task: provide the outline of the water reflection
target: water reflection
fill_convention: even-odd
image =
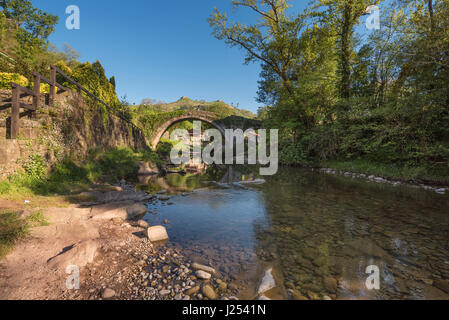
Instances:
[[[407,187],[397,187],[291,168],[284,168],[275,176],[269,177],[264,185],[251,188],[247,190],[232,187],[224,189],[214,184],[214,189],[202,190],[192,193],[189,197],[175,196],[173,205],[159,204],[153,207],[159,213],[147,217],[152,224],[161,224],[166,218],[172,245],[180,247],[196,261],[212,265],[220,271],[219,276],[241,288],[241,298],[255,298],[254,291],[261,274],[267,266],[273,266],[276,279],[279,285],[276,292],[271,293],[273,298],[306,298],[321,299],[326,296],[335,299],[448,299],[449,257],[449,201],[448,197],[422,190],[417,190]],[[253,174],[240,169],[234,169],[218,175],[214,172],[196,176],[156,178],[150,182],[162,189],[185,192],[209,186],[211,181],[225,183],[255,178]],[[368,290],[365,285],[366,269],[370,265],[377,265],[380,270],[380,290]]]

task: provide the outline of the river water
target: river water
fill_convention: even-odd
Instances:
[[[265,178],[267,183],[249,186],[245,189],[225,183],[256,178],[253,174],[235,169],[230,172],[210,172],[206,174],[190,176],[170,175],[164,178],[154,177],[144,182],[144,188],[153,191],[165,189],[174,195],[170,201],[151,205],[146,218],[152,226],[168,220],[166,225],[170,238],[170,245],[179,248],[192,260],[212,266],[218,270],[218,277],[239,288],[239,299],[257,299],[256,289],[266,269],[272,267],[277,287],[265,294],[270,298],[277,299],[307,298],[320,299],[327,297],[334,299],[448,299],[449,259],[449,196],[407,186],[395,186],[294,168],[281,168],[275,176]],[[368,265],[379,269],[379,289],[366,287],[367,278],[372,274],[369,283],[373,284],[375,274],[366,273]],[[222,181],[219,185],[209,181]]]

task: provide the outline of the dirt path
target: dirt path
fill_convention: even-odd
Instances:
[[[71,205],[67,208],[49,208],[41,209],[49,225],[31,229],[30,234],[27,238],[19,242],[11,253],[0,262],[0,299],[65,299],[69,297],[74,298],[72,290],[67,290],[66,281],[70,274],[66,274],[66,265],[71,262],[80,264],[80,279],[81,287],[91,290],[82,285],[89,276],[84,273],[86,265],[95,263],[101,270],[101,265],[119,264],[117,260],[129,262],[129,255],[123,255],[109,263],[107,253],[116,249],[124,247],[133,248],[147,242],[142,228],[137,226],[134,221],[134,226],[125,220],[130,213],[135,217],[146,210],[143,204],[130,200],[126,202],[120,202],[105,209],[99,206],[83,208],[78,205]],[[11,201],[1,200],[1,209],[18,210],[18,204]],[[94,244],[95,249],[88,253],[81,250],[73,255],[74,249],[87,243]],[[31,214],[40,208],[25,210],[25,215]],[[56,258],[60,260],[57,264],[50,262]]]
[[[204,266],[189,260],[169,242],[153,246],[147,237],[147,223],[139,219],[148,211],[144,204],[151,202],[166,201],[171,197],[163,195],[153,196],[140,191],[131,191],[127,190],[88,194],[97,198],[94,204],[71,204],[66,207],[36,208],[24,211],[23,215],[31,214],[40,208],[49,225],[33,228],[27,238],[16,245],[15,250],[0,262],[0,299],[96,300],[100,299],[171,300],[235,299],[240,290],[234,283],[225,283],[221,274],[210,266]],[[79,271],[79,288],[74,289],[67,286],[67,279],[73,285],[74,269],[66,270],[75,265]],[[19,211],[20,204],[2,203],[3,208]],[[205,270],[211,273],[204,272],[198,276],[199,270]]]

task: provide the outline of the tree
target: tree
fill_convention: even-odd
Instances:
[[[109,80],[109,82],[114,86],[112,87],[116,88],[116,83],[115,76],[112,76]]]
[[[333,26],[335,34],[340,38],[338,43],[340,54],[340,73],[341,77],[340,84],[340,97],[347,100],[350,96],[351,72],[351,66],[354,47],[353,37],[354,35],[354,28],[359,22],[361,16],[365,14],[366,10],[369,5],[379,4],[379,0],[374,1],[372,0],[316,0],[313,8],[315,11],[315,15],[320,18],[321,21],[330,26]],[[325,10],[321,12],[320,8],[325,8]]]
[[[74,49],[67,43],[64,43],[63,46],[63,52],[67,61],[67,62],[70,66],[74,61],[77,61],[80,57],[80,53],[78,52]]]
[[[49,35],[54,31],[54,27],[58,21],[58,17],[42,11],[42,10],[33,7],[31,1],[25,0],[0,0],[0,5],[6,18],[10,19],[15,22],[17,29],[21,27],[28,31],[31,38],[39,38],[46,41]]]
[[[305,126],[312,126],[312,120],[305,110],[306,102],[297,95],[292,79],[299,46],[298,39],[305,24],[305,17],[301,14],[292,17],[287,14],[287,10],[289,7],[289,0],[232,0],[234,8],[241,7],[249,9],[257,15],[260,20],[256,23],[251,25],[247,25],[240,23],[229,22],[227,15],[221,12],[216,8],[208,21],[213,31],[214,36],[220,40],[224,40],[226,44],[232,47],[236,46],[246,52],[245,63],[255,62],[259,62],[263,64],[265,69],[274,74],[281,80],[282,90],[286,92],[298,108],[298,114],[300,119]]]

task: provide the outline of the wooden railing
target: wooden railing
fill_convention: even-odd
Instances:
[[[59,74],[68,82],[74,85],[80,97],[83,92],[88,96],[106,107],[106,110],[111,113],[132,125],[135,128],[140,129],[122,114],[113,109],[106,103],[63,72],[58,68],[56,66],[50,65],[50,80],[37,73],[34,73],[33,90],[24,87],[11,81],[12,93],[12,99],[4,101],[6,104],[0,106],[0,111],[1,111],[11,108],[12,110],[10,120],[10,134],[9,139],[17,139],[19,134],[19,124],[20,118],[27,116],[30,118],[36,117],[36,111],[41,107],[40,102],[41,95],[40,88],[40,83],[47,83],[50,87],[48,98],[48,104],[44,104],[42,107],[46,106],[53,107],[56,95],[71,90],[56,82],[56,75]],[[20,100],[26,97],[32,97],[32,104],[26,104],[21,102]],[[20,113],[20,109],[24,109],[27,111]]]

